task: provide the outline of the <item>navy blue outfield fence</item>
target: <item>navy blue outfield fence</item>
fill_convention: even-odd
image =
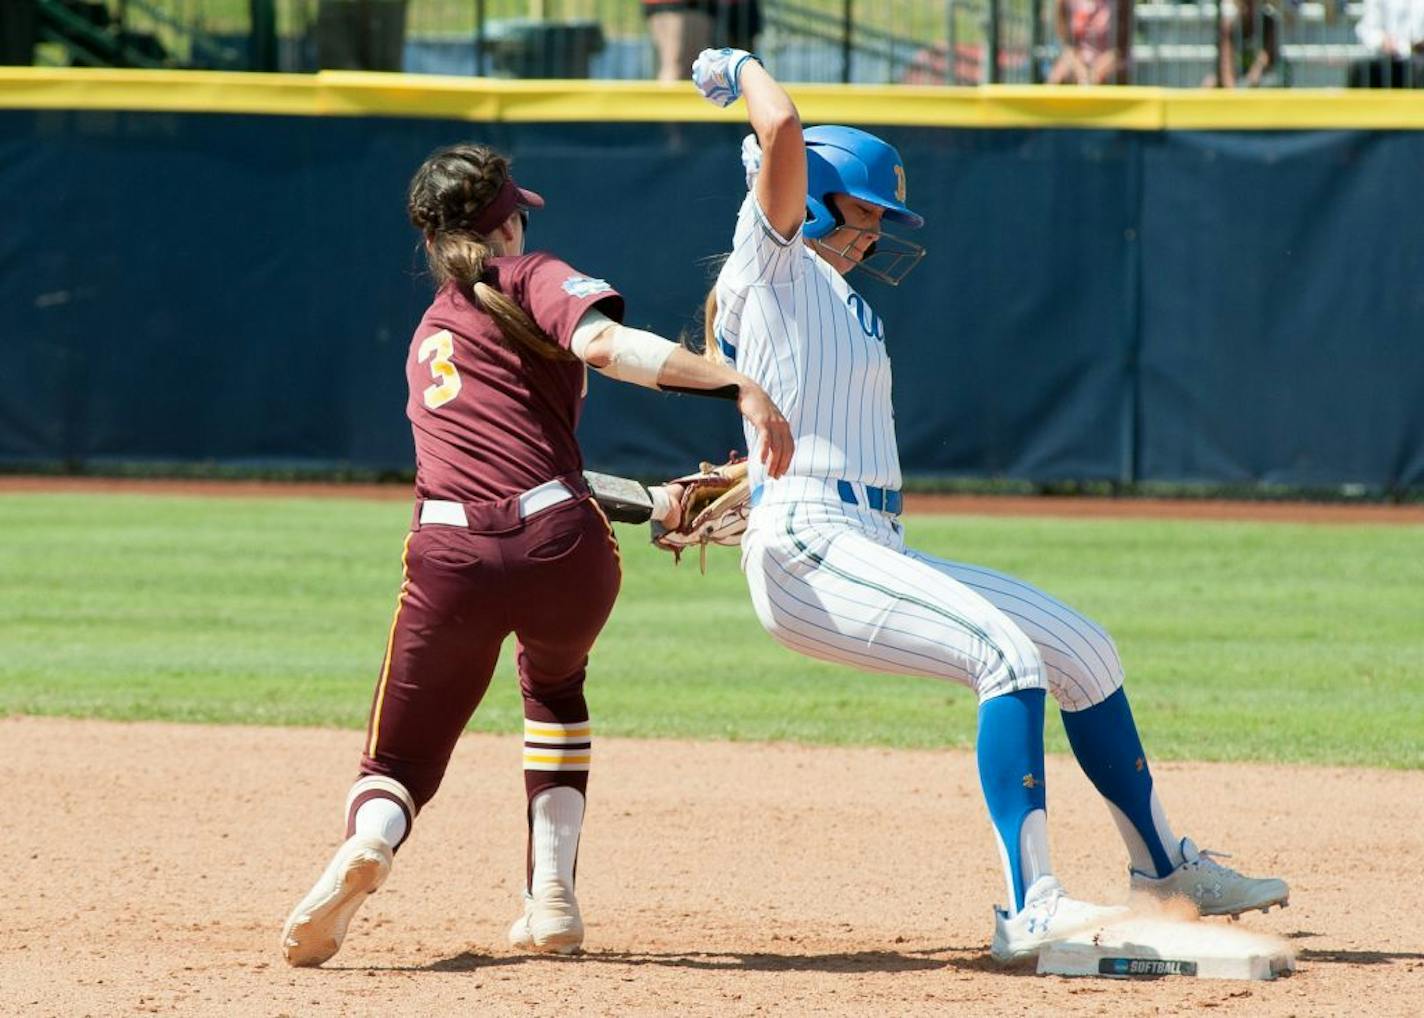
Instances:
[[[899,126],[878,128],[905,156],[911,204],[925,215],[928,257],[900,289],[858,283],[888,325],[902,462],[907,475],[1061,482],[1174,482],[1406,491],[1424,486],[1424,221],[1415,214],[1424,132]],[[737,150],[745,128],[734,123],[470,122],[389,116],[328,117],[45,109],[0,109],[0,191],[7,211],[0,235],[0,463],[94,468],[129,462],[400,472],[411,467],[402,366],[411,331],[429,294],[416,237],[403,218],[403,191],[411,170],[432,147],[474,136],[514,153],[519,175],[550,203],[531,223],[531,239],[626,293],[632,323],[671,335],[695,326],[716,255],[726,249],[743,188]],[[580,433],[591,467],[644,475],[670,474],[741,444],[739,426],[727,405],[596,381]]]

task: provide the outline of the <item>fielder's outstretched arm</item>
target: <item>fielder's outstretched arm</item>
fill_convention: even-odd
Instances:
[[[740,412],[756,429],[760,439],[758,455],[771,477],[780,477],[790,464],[795,446],[789,425],[762,387],[726,364],[713,363],[657,335],[618,324],[595,309],[588,310],[575,329],[569,349],[585,363],[609,377],[656,389],[734,399]]]

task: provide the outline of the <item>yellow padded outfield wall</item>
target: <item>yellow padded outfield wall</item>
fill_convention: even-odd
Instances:
[[[391,116],[491,122],[743,122],[743,110],[718,110],[699,98],[692,88],[639,81],[534,81],[356,72],[321,72],[313,75],[185,71],[0,68],[0,109],[113,110],[303,116]],[[1246,91],[1120,87],[979,86],[975,87],[789,85],[808,122],[836,121],[870,125],[988,128],[1063,127],[1133,130],[1424,130],[1424,91],[1274,90]]]

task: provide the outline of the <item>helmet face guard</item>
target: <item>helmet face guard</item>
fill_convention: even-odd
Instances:
[[[854,267],[891,286],[897,286],[924,257],[925,250],[922,246],[896,235],[863,228],[840,226],[847,239],[841,247],[829,242],[829,237],[815,238],[812,243],[819,252],[832,254],[852,262]],[[850,254],[861,234],[873,238],[863,257],[857,260]]]
[[[829,200],[832,194],[841,193],[884,209],[883,220],[917,229],[923,225],[923,218],[906,206],[906,177],[900,155],[893,147],[870,133],[843,126],[822,126],[805,129],[808,180],[807,213],[802,235],[819,243],[845,224]],[[924,255],[924,247],[892,234],[876,233],[876,241],[859,266],[877,278],[896,285]]]

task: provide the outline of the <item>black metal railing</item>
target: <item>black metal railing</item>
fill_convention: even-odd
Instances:
[[[1415,47],[1392,56],[1382,52],[1369,0],[717,0],[732,12],[707,31],[753,41],[772,72],[787,81],[944,84],[1100,82],[1174,86],[1266,87],[1325,86],[1424,87],[1424,40],[1405,40]],[[303,71],[334,67],[513,77],[652,78],[658,72],[649,23],[657,0],[34,0],[38,62],[87,66],[184,67]]]

